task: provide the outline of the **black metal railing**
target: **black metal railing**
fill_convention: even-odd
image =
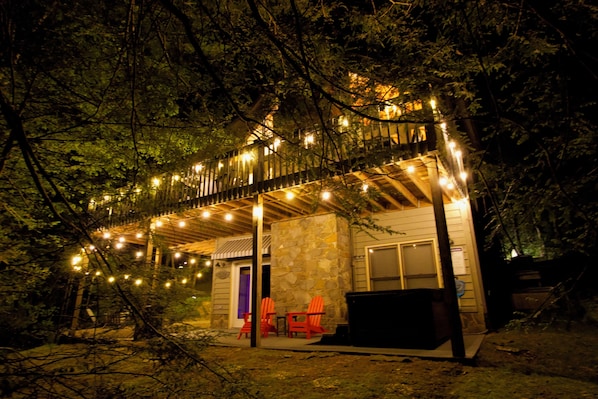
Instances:
[[[286,141],[274,138],[259,141],[245,147],[193,165],[177,174],[165,174],[154,179],[148,190],[133,189],[90,203],[90,211],[101,224],[107,227],[139,220],[143,216],[159,216],[251,196],[256,193],[263,193],[386,164],[398,160],[411,158],[435,148],[436,139],[433,125],[420,123],[401,123],[385,121],[349,126],[340,126],[333,132],[310,130],[298,132]]]

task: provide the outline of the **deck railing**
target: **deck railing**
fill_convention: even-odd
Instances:
[[[90,203],[90,210],[103,226],[108,226],[132,222],[144,216],[159,216],[251,196],[256,193],[263,193],[386,164],[390,162],[411,158],[435,148],[436,139],[433,125],[420,123],[402,123],[382,121],[337,128],[334,132],[316,131],[299,131],[286,141],[275,138],[266,139],[191,166],[177,174],[166,174],[154,179],[150,190],[130,190]]]

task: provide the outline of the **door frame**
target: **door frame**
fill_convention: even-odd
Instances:
[[[229,328],[241,328],[243,325],[243,318],[237,318],[238,310],[239,289],[241,269],[248,266],[250,273],[250,286],[251,288],[252,270],[252,259],[245,259],[231,263],[231,280],[229,306],[230,311],[229,314]],[[271,265],[270,258],[264,258],[262,265],[262,267]],[[249,309],[251,309],[252,304],[251,302],[252,296],[249,294]]]

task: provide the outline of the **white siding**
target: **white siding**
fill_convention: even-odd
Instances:
[[[376,215],[376,219],[381,226],[388,227],[402,234],[388,234],[380,232],[369,232],[353,231],[353,263],[354,291],[368,291],[366,258],[365,247],[433,239],[436,245],[436,261],[440,262],[433,206],[411,210],[391,212]],[[460,208],[455,204],[446,204],[445,211],[451,247],[463,247],[466,275],[459,275],[458,278],[466,282],[466,292],[460,300],[460,307],[463,312],[478,312],[478,304],[476,297],[482,293],[475,293],[470,264],[470,256],[471,250],[466,243],[471,242],[469,227],[464,223]],[[476,261],[472,263],[477,267]]]

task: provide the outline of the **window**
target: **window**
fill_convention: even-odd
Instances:
[[[438,267],[435,258],[435,249],[433,241],[421,241],[423,242],[402,243],[377,247],[367,248],[370,284],[370,289],[374,291],[400,289],[429,288],[439,288]]]

